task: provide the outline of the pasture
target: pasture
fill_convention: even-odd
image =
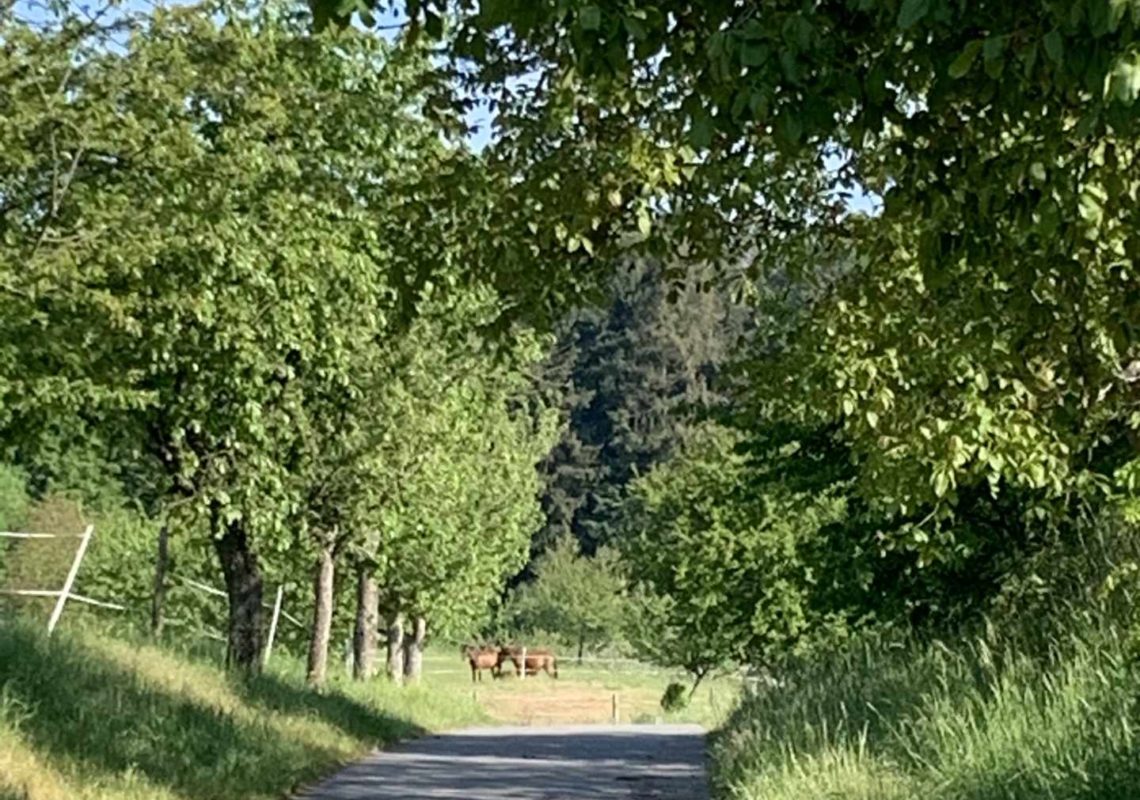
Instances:
[[[449,694],[460,693],[472,698],[489,719],[497,723],[519,725],[541,725],[612,722],[614,697],[618,704],[618,721],[626,723],[692,722],[712,728],[721,723],[736,705],[740,690],[740,679],[728,676],[707,679],[698,688],[687,709],[667,714],[660,708],[660,700],[669,682],[687,682],[683,673],[629,660],[589,658],[580,664],[570,657],[558,660],[559,678],[555,680],[544,674],[518,679],[509,663],[504,669],[504,677],[495,681],[487,671],[479,683],[471,683],[469,666],[458,656],[458,648],[441,646],[428,649],[425,658],[423,685]]]

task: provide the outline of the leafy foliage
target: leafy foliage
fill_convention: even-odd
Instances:
[[[841,520],[846,508],[841,495],[800,493],[789,487],[776,487],[763,494],[753,494],[754,470],[764,471],[738,452],[739,435],[715,424],[705,424],[675,459],[636,482],[623,548],[634,575],[647,584],[660,602],[652,606],[660,632],[652,654],[666,664],[682,666],[699,679],[713,670],[739,662],[770,664],[825,625],[811,609],[811,564],[805,556],[809,541],[821,526]]]
[[[312,36],[305,15],[276,4],[203,5],[114,17],[108,26],[84,23],[66,10],[43,25],[0,13],[4,42],[0,182],[0,409],[5,448],[30,469],[40,491],[79,484],[111,497],[120,488],[159,523],[176,530],[196,567],[199,543],[212,543],[223,565],[231,607],[230,632],[245,630],[239,661],[249,668],[258,663],[262,570],[288,581],[311,536],[330,532],[366,544],[391,499],[372,480],[380,445],[399,430],[376,425],[374,400],[389,380],[415,382],[435,367],[424,351],[404,365],[397,344],[428,305],[463,318],[446,335],[475,342],[504,333],[532,353],[537,344],[513,324],[517,316],[542,321],[545,301],[517,301],[582,283],[556,263],[537,282],[504,252],[520,242],[470,237],[469,231],[495,218],[503,175],[450,138],[458,130],[441,73],[425,48],[349,30]],[[517,542],[530,519],[526,501],[548,423],[512,407],[524,367],[498,367],[489,346],[485,355],[447,375],[462,377],[428,427],[453,435],[448,444],[470,457],[460,469],[444,445],[432,444],[433,480],[452,483],[451,503],[429,507],[445,517],[417,521],[430,549],[446,541],[451,555],[405,549],[402,558],[438,556],[440,570],[471,559],[489,525],[503,528],[468,583],[482,587],[481,604],[517,559],[503,554],[500,541]],[[504,447],[490,472],[508,487],[506,509],[497,507],[496,485],[475,482],[488,441]],[[513,305],[492,296],[475,315],[448,304],[516,291]],[[401,516],[399,540],[414,541],[413,524]],[[425,509],[428,487],[408,487]],[[420,447],[426,440],[412,432],[400,446]],[[484,405],[501,409],[480,422],[475,412]],[[415,401],[434,403],[430,390]]]
[[[552,635],[576,650],[579,658],[586,652],[623,646],[632,626],[636,624],[636,607],[630,595],[625,569],[616,550],[601,547],[593,556],[584,556],[573,538],[562,537],[535,561],[533,580],[516,588],[502,612],[502,619],[508,631],[514,633]]]
[[[536,551],[565,534],[574,535],[587,553],[615,539],[629,482],[669,457],[696,418],[724,404],[727,399],[718,375],[744,333],[746,313],[742,306],[731,302],[724,290],[708,282],[708,270],[690,264],[680,276],[654,263],[636,263],[623,268],[613,280],[613,298],[604,310],[585,310],[573,316],[546,366],[547,380],[557,384],[568,423],[561,439],[544,463],[547,485],[543,499],[548,521],[535,540]]]
[[[479,63],[481,85],[503,89],[511,76],[538,74],[532,91],[503,96],[502,128],[528,141],[600,135],[632,165],[614,199],[649,246],[720,257],[746,255],[754,264],[751,276],[782,269],[799,276],[815,267],[808,259],[815,236],[852,243],[858,272],[836,289],[782,369],[782,380],[755,379],[806,419],[820,412],[840,421],[861,465],[859,492],[884,515],[904,518],[933,507],[929,526],[900,525],[893,543],[927,552],[954,546],[945,526],[965,488],[985,484],[1038,494],[1027,509],[1037,517],[1054,516],[1073,491],[1089,498],[1117,485],[1132,493],[1134,460],[1120,435],[1134,429],[1135,295],[1136,100],[1139,11],[1129,2],[1090,0],[968,7],[938,0],[882,0],[857,4],[677,3],[649,0],[610,7],[583,0],[552,5],[439,1],[403,3],[413,23],[452,10],[458,17],[454,51]],[[881,197],[882,214],[869,220],[843,214],[843,202],[853,189]],[[649,161],[635,131],[654,142]],[[520,122],[519,107],[542,111]],[[671,222],[653,226],[649,210]]]
[[[26,525],[29,502],[26,487],[26,479],[20,470],[3,464],[0,468],[0,529],[11,531],[21,530]]]
[[[399,377],[387,383],[376,407],[384,409],[389,434],[370,460],[370,480],[381,495],[366,530],[374,530],[376,573],[390,609],[424,614],[441,631],[466,632],[485,622],[506,578],[521,569],[538,516],[539,478],[535,467],[555,436],[555,417],[531,392],[527,370],[539,356],[538,342],[523,334],[504,361],[461,331],[450,340],[438,323],[425,322],[411,337]]]

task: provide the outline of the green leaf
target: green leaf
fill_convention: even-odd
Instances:
[[[648,210],[644,207],[638,210],[637,221],[638,229],[642,236],[647,237],[650,235],[652,227],[651,219]]]
[[[814,31],[810,21],[804,16],[800,15],[795,18],[794,31],[796,44],[802,52],[806,52],[811,46]]]
[[[1116,32],[1127,13],[1132,10],[1134,21],[1140,21],[1140,7],[1136,4],[1135,0],[1108,0],[1108,28],[1109,32]]]
[[[1105,99],[1115,99],[1127,105],[1132,105],[1140,94],[1140,52],[1127,55],[1123,55],[1117,59],[1106,79],[1105,90]]]
[[[648,35],[647,28],[642,20],[634,16],[627,16],[623,18],[623,23],[631,38],[635,41],[642,41],[646,39]]]
[[[1064,44],[1062,36],[1058,30],[1054,29],[1045,35],[1043,39],[1043,46],[1048,57],[1055,63],[1059,65],[1062,61],[1064,53]]]
[[[1104,206],[1105,194],[1099,186],[1093,185],[1084,186],[1078,200],[1078,212],[1081,218],[1092,228],[1099,228],[1103,221],[1104,215]]]
[[[941,469],[934,473],[932,484],[933,489],[936,497],[942,498],[949,489],[950,481],[948,473]]]
[[[754,67],[761,66],[768,58],[770,53],[769,48],[760,42],[750,41],[746,41],[741,45],[740,52],[740,61],[743,66],[750,67]]]
[[[1006,39],[1002,36],[992,36],[986,38],[983,43],[983,53],[985,62],[991,62],[1003,56],[1006,45]]]
[[[930,0],[903,0],[899,13],[897,24],[900,29],[906,30],[914,26],[925,17],[929,10],[930,4]]]
[[[951,78],[957,79],[962,77],[967,74],[981,51],[982,47],[982,40],[972,40],[966,46],[950,65],[948,73]]]
[[[798,114],[786,109],[780,116],[777,121],[777,132],[784,141],[789,144],[797,144],[800,140],[803,134],[803,126]]]
[[[706,148],[711,144],[713,135],[713,123],[707,113],[701,113],[693,119],[690,133],[690,137],[694,146],[698,148]]]
[[[580,10],[578,19],[580,28],[584,31],[595,31],[600,29],[602,17],[601,10],[597,5],[587,5]]]
[[[1006,36],[992,36],[984,40],[983,47],[983,57],[986,75],[995,80],[1001,76],[1005,65],[1004,53],[1006,48]]]

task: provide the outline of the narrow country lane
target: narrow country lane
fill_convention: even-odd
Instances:
[[[696,726],[566,726],[482,728],[429,737],[374,754],[298,796],[307,800],[385,800],[392,797],[407,800],[574,800],[581,798],[636,800],[707,800],[708,794],[705,774],[704,731]]]

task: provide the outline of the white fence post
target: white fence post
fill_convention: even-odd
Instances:
[[[274,608],[264,655],[264,664],[268,665],[271,655],[274,643],[281,611],[283,598],[283,586],[279,586],[277,592]]]
[[[527,649],[524,645],[521,652],[521,666],[520,679],[525,680],[527,667],[526,658],[527,653]]]
[[[84,532],[66,580],[48,623],[48,636],[52,634],[62,614],[65,605],[78,573],[82,561],[88,548],[94,529],[94,525],[88,525]]]

